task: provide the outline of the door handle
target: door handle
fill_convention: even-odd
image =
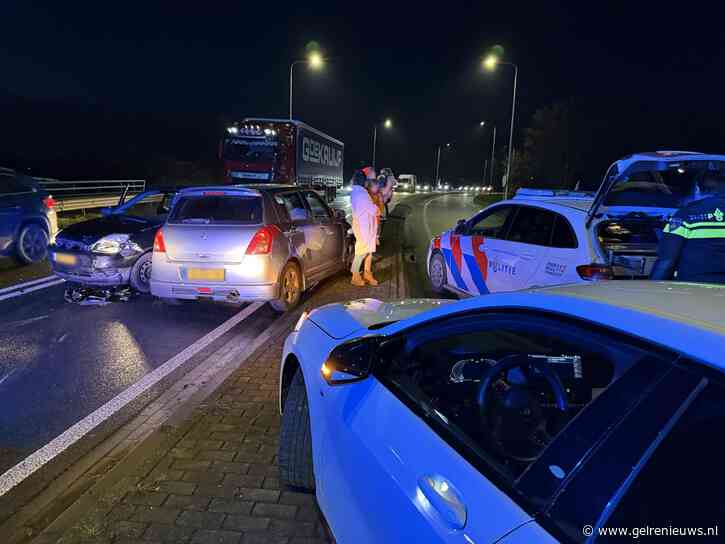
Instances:
[[[418,486],[420,490],[429,502],[431,507],[446,526],[452,529],[461,529],[465,527],[467,519],[467,509],[459,494],[448,480],[441,476],[433,474],[421,476],[418,480]]]

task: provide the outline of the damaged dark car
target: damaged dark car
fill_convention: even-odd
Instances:
[[[116,207],[102,209],[102,217],[71,225],[58,233],[54,244],[50,246],[50,260],[54,274],[74,284],[86,287],[109,288],[128,286],[141,293],[149,293],[153,243],[156,232],[165,221],[176,190],[170,189],[154,189],[143,192],[124,203],[124,196]]]

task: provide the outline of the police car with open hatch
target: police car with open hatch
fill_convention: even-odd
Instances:
[[[648,277],[657,257],[657,242],[667,221],[680,207],[699,198],[698,180],[707,172],[725,173],[725,156],[681,151],[660,151],[634,154],[617,161],[610,166],[597,193],[536,189],[520,189],[512,199],[493,204],[468,219],[461,219],[456,226],[432,239],[428,250],[427,269],[433,290],[439,292],[447,290],[466,295],[476,295],[534,287],[610,279],[643,279]]]

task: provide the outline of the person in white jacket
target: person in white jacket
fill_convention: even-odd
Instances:
[[[352,226],[355,239],[355,253],[351,268],[352,276],[351,284],[357,286],[365,286],[366,282],[371,285],[379,285],[372,273],[372,256],[375,252],[377,247],[377,227],[379,219],[379,208],[373,201],[365,185],[370,185],[371,190],[378,191],[374,173],[362,172],[355,175],[351,195],[352,217]],[[364,273],[362,276],[360,269],[364,262]]]

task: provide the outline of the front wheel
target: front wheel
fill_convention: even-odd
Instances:
[[[312,441],[308,403],[302,370],[298,369],[293,378],[285,401],[281,424],[278,457],[280,482],[285,485],[314,492],[315,484],[312,451]]]
[[[447,274],[445,261],[443,257],[440,253],[436,253],[430,258],[429,271],[429,277],[432,290],[437,293],[444,293],[447,281]]]
[[[285,265],[280,275],[278,290],[278,298],[270,301],[272,308],[279,312],[286,312],[296,307],[300,300],[302,292],[302,282],[300,270],[296,264],[290,262]]]
[[[152,253],[150,251],[141,255],[133,266],[130,275],[130,283],[132,288],[141,293],[145,294],[150,292],[151,265],[152,263]]]
[[[20,232],[17,243],[17,255],[20,261],[25,264],[32,264],[42,261],[47,257],[49,240],[48,234],[42,226],[35,224],[28,224],[23,227]]]

